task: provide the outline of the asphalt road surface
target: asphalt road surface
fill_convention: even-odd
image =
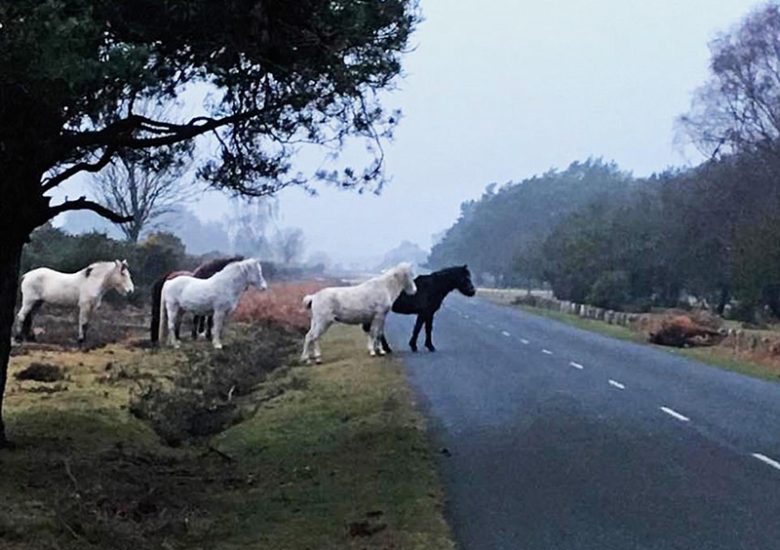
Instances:
[[[535,315],[452,294],[435,318],[434,339],[438,352],[425,351],[412,355],[406,346],[414,318],[393,315],[388,321],[388,338],[404,361],[442,452],[440,469],[448,495],[448,514],[460,547],[467,550],[510,549],[593,549],[780,550],[780,384],[757,380],[691,361],[661,350],[604,337]]]

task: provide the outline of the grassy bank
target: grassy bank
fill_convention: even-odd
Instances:
[[[758,360],[751,360],[734,353],[732,349],[718,346],[681,349],[650,344],[644,335],[628,328],[600,321],[582,318],[576,315],[522,305],[511,305],[504,301],[494,300],[498,303],[523,310],[528,313],[556,320],[584,330],[595,332],[619,339],[651,346],[663,351],[679,355],[715,366],[765,380],[777,381],[780,377],[780,370],[777,365],[772,362],[762,362]]]
[[[170,351],[154,352],[114,345],[84,353],[76,351],[36,351],[13,358],[7,408],[9,431],[19,448],[0,453],[0,548],[225,548],[323,549],[332,548],[453,548],[442,514],[443,496],[435,474],[433,459],[400,366],[391,360],[371,360],[363,355],[363,335],[357,330],[334,328],[323,343],[327,364],[316,367],[284,367],[270,373],[251,392],[237,398],[245,419],[215,436],[198,438],[177,447],[166,446],[150,425],[129,413],[130,395],[149,383],[169,384],[187,356]],[[54,382],[19,381],[12,377],[35,361],[65,367],[65,379]]]

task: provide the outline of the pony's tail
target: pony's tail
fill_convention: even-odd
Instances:
[[[312,306],[313,295],[307,295],[302,299],[302,304],[306,309],[310,310]]]
[[[161,317],[161,300],[162,288],[166,280],[167,275],[158,280],[153,284],[152,291],[151,323],[150,326],[150,341],[154,344],[158,344],[160,336],[159,330]]]
[[[168,281],[164,281],[161,290],[160,294],[159,315],[159,321],[157,334],[158,336],[158,341],[162,341],[165,323],[166,311],[165,305],[166,305],[162,295],[164,291],[164,284]]]

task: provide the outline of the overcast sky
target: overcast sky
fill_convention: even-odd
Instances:
[[[448,228],[458,216],[460,202],[478,197],[488,183],[514,181],[591,156],[602,156],[641,176],[667,167],[700,162],[690,151],[685,155],[675,143],[674,120],[689,107],[691,92],[707,78],[709,53],[707,44],[718,31],[728,30],[757,3],[744,0],[559,0],[467,2],[463,0],[421,0],[425,20],[411,40],[416,48],[405,60],[406,75],[385,105],[402,108],[404,116],[393,143],[387,146],[386,172],[393,179],[380,196],[324,189],[314,199],[294,188],[280,193],[281,225],[298,226],[305,230],[308,252],[323,251],[337,261],[353,261],[378,256],[407,239],[429,248],[432,235]],[[204,219],[224,216],[226,200],[215,194],[194,208]]]

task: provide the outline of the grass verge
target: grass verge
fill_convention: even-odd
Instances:
[[[241,409],[251,411],[247,419],[212,437],[189,441],[175,448],[166,445],[151,427],[128,412],[129,395],[147,380],[170,381],[173,369],[180,368],[187,355],[167,350],[155,352],[112,345],[88,352],[36,351],[13,358],[12,375],[35,361],[64,367],[66,375],[56,391],[40,392],[41,383],[11,379],[7,404],[8,427],[19,448],[0,453],[0,548],[89,548],[330,549],[366,548],[447,549],[454,548],[443,514],[443,497],[420,415],[415,411],[401,367],[391,359],[371,360],[363,355],[363,334],[358,330],[334,327],[323,343],[327,364],[315,367],[285,367],[272,372],[241,398]]]
[[[570,314],[522,305],[512,305],[515,307],[531,314],[556,320],[578,328],[606,335],[615,338],[651,346],[657,349],[685,357],[728,370],[765,380],[779,381],[780,374],[776,365],[747,360],[743,357],[738,356],[730,349],[717,346],[694,348],[675,348],[654,345],[647,342],[643,335],[628,328],[596,320],[586,319]]]

